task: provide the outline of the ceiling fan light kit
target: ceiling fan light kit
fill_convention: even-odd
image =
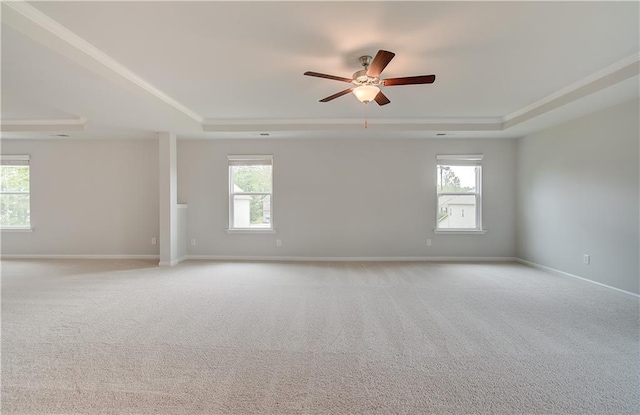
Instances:
[[[376,96],[380,93],[380,88],[376,86],[370,85],[363,85],[353,89],[353,93],[359,101],[366,104],[374,100]]]
[[[353,84],[355,86],[320,100],[320,102],[327,102],[352,92],[359,101],[366,104],[375,100],[378,105],[382,106],[390,103],[390,101],[379,88],[382,86],[390,86],[420,84],[429,84],[435,82],[435,75],[426,75],[407,77],[384,79],[380,79],[380,74],[393,58],[395,53],[383,50],[379,50],[374,59],[367,55],[359,57],[359,61],[364,68],[352,74],[352,78],[348,78],[308,71],[303,74],[305,75],[339,81]]]

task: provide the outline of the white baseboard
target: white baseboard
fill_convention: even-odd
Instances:
[[[170,262],[164,261],[159,261],[158,266],[174,266],[184,261],[189,260],[232,261],[270,261],[293,262],[411,262],[513,262],[518,259],[514,257],[314,257],[292,256],[235,256],[213,255],[186,255]],[[159,259],[160,255],[84,255],[80,254],[68,255],[32,254],[8,254],[0,256],[0,259]]]
[[[56,255],[48,254],[2,254],[0,259],[158,259],[160,255],[112,255],[110,254],[102,255],[67,254],[54,254]]]
[[[534,268],[542,270],[558,276],[563,276],[570,277],[578,279],[601,286],[620,292],[637,297],[640,297],[640,294],[638,294],[598,282],[582,277],[539,264],[519,258],[514,259],[520,263],[530,266]]]
[[[193,260],[235,261],[278,261],[301,262],[383,262],[480,262],[512,262],[516,261],[516,257],[314,257],[292,256],[232,256],[210,255],[187,255],[186,259]]]
[[[164,261],[160,261],[158,265],[162,267],[167,266],[174,266],[188,259],[187,255],[169,262]]]

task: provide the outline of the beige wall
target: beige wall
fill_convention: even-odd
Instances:
[[[638,99],[557,126],[519,140],[518,151],[518,190],[517,195],[518,217],[518,256],[523,259],[611,286],[636,293],[640,292],[639,195],[639,117]],[[583,264],[583,254],[591,255],[591,265]]]
[[[178,140],[178,201],[189,205],[189,238],[195,238],[198,244],[189,247],[189,255],[247,256],[348,257],[513,257],[515,253],[515,140],[343,140],[337,139],[309,140]],[[469,154],[484,153],[483,175],[484,185],[484,224],[488,231],[486,235],[435,235],[436,154]],[[274,154],[274,195],[272,216],[277,234],[228,234],[228,175],[227,154]],[[282,247],[276,247],[276,238],[282,241]],[[432,247],[427,246],[426,239],[433,239]]]
[[[158,140],[77,140],[73,139],[29,140],[8,140],[2,139],[2,154],[29,154],[31,158],[31,216],[32,232],[2,232],[2,255],[15,254],[61,255],[158,255],[158,245],[151,245],[151,237],[158,237],[159,216],[158,175]]]

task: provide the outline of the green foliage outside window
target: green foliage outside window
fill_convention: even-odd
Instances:
[[[0,226],[5,227],[24,227],[30,225],[30,207],[29,184],[29,166],[17,166],[5,165],[0,167]]]
[[[459,177],[456,174],[451,168],[450,166],[438,165],[438,171],[437,184],[439,193],[463,193],[475,191],[473,187],[469,187],[461,186],[461,182]]]

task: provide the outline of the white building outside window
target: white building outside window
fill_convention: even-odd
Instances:
[[[482,155],[437,155],[437,162],[437,224],[436,231],[482,231]]]

